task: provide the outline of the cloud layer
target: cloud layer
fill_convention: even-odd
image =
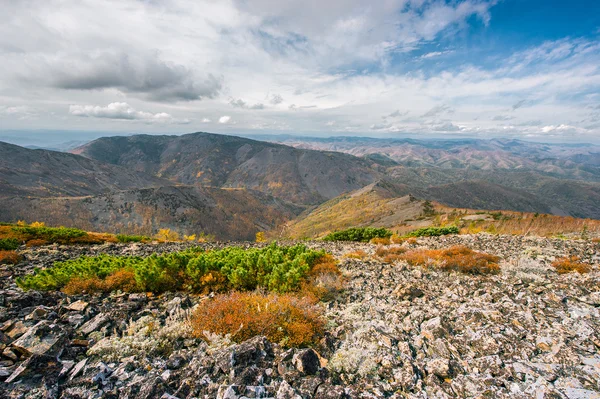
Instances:
[[[148,131],[179,131],[172,124],[191,123],[186,130],[279,132],[309,134],[393,134],[595,138],[600,132],[600,45],[597,32],[594,37],[572,37],[507,48],[467,48],[468,37],[477,29],[493,29],[496,0],[390,0],[375,2],[360,0],[303,1],[243,0],[167,0],[161,1],[113,0],[66,3],[59,0],[30,0],[26,2],[3,2],[0,14],[0,123],[8,128],[59,128],[127,130],[133,121],[146,123]]]

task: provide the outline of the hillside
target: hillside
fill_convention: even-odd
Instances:
[[[134,188],[155,187],[162,185],[168,182],[155,177],[134,172],[127,168],[109,164],[67,153],[39,149],[35,150],[28,149],[14,145],[0,142],[0,197],[19,196],[49,197],[60,196],[77,196],[98,194],[115,190],[121,190]]]
[[[600,146],[588,144],[559,144],[537,143],[518,140],[494,139],[490,140],[474,139],[440,139],[420,140],[401,138],[332,137],[326,138],[280,136],[273,137],[261,136],[265,140],[274,141],[300,148],[345,152],[360,157],[377,156],[384,157],[402,166],[417,168],[464,169],[485,171],[502,170],[531,170],[563,178],[579,179],[591,181],[600,181]]]
[[[495,210],[504,210],[508,209],[523,212],[553,213],[553,209],[541,198],[519,189],[511,189],[500,185],[482,181],[465,181],[445,185],[429,187],[424,192],[427,197],[451,207],[476,209]],[[555,208],[554,211],[561,211]]]
[[[374,181],[380,174],[365,161],[347,154],[299,149],[287,146],[237,137],[204,133],[196,133],[179,136],[159,136],[139,135],[127,137],[107,137],[98,139],[72,151],[95,160],[125,167],[182,184],[251,189],[261,191],[296,204],[318,204],[346,192],[360,188]]]
[[[44,150],[33,150],[0,142],[0,222],[14,222],[20,220],[45,222],[49,224],[81,227],[89,230],[152,235],[162,228],[170,228],[182,234],[205,233],[226,240],[253,239],[256,232],[269,230],[293,218],[304,209],[256,190],[179,185],[172,181],[160,178],[127,166],[115,165],[73,154]]]
[[[295,217],[302,209],[263,193],[244,189],[226,189],[192,186],[165,186],[165,187],[118,191],[93,196],[50,198],[10,198],[3,201],[1,206],[4,220],[42,220],[48,224],[82,228],[91,231],[102,231],[151,236],[162,228],[168,228],[180,234],[209,234],[220,240],[254,240],[255,234],[260,231],[267,231]]]
[[[352,227],[383,227],[396,229],[408,220],[413,220],[421,215],[423,211],[423,202],[410,196],[410,189],[405,186],[382,180],[355,191],[332,199],[311,210],[304,212],[296,219],[287,223],[275,233],[285,237],[300,238],[312,238],[321,237],[332,231],[341,230]]]

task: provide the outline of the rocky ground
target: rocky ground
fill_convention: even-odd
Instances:
[[[360,260],[344,257],[347,253],[361,249],[373,255],[375,245],[311,242],[338,257],[347,280],[347,289],[336,299],[323,305],[330,330],[319,349],[284,350],[260,336],[235,346],[222,337],[211,337],[208,343],[191,337],[186,319],[192,308],[207,298],[175,293],[158,297],[136,294],[69,297],[61,293],[22,292],[14,283],[14,278],[35,268],[51,266],[54,261],[100,252],[141,255],[182,249],[186,244],[139,245],[109,245],[90,247],[48,247],[21,251],[26,260],[15,266],[0,265],[0,397],[17,398],[299,398],[489,398],[600,398],[600,243],[503,236],[476,235],[420,239],[413,247],[441,248],[459,243],[503,257],[501,274],[490,276],[471,276],[413,267],[404,264],[386,265],[370,257]],[[552,259],[573,254],[594,265],[591,273],[559,275],[550,266]]]

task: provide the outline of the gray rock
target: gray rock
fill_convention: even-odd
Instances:
[[[53,324],[47,321],[41,321],[32,327],[23,335],[11,344],[12,348],[20,353],[21,356],[28,357],[33,354],[40,355],[45,355],[56,356],[61,353],[67,341],[67,336],[63,328],[56,324]]]

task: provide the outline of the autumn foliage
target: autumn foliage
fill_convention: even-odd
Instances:
[[[92,294],[90,293],[102,292],[106,293],[114,291],[133,292],[139,291],[138,290],[134,272],[126,269],[120,269],[109,275],[104,279],[96,277],[75,277],[69,280],[69,281],[62,289],[63,292],[69,295],[75,295],[85,293]]]
[[[560,258],[553,262],[552,266],[556,269],[557,273],[562,274],[577,272],[581,274],[590,272],[591,268],[589,264],[584,263],[580,262],[580,258],[576,256],[572,256],[570,257]]]
[[[407,251],[403,248],[378,248],[376,255],[381,258],[384,262],[389,263],[399,260],[405,261],[412,266],[424,266],[447,271],[456,271],[464,273],[477,275],[484,274],[494,274],[500,271],[499,263],[500,258],[497,256],[474,251],[466,246],[454,246],[449,248],[437,250],[425,249],[419,249]]]
[[[14,251],[0,250],[0,264],[17,264],[22,258],[22,256],[18,254]]]
[[[270,340],[286,347],[308,346],[317,344],[324,332],[324,323],[313,300],[306,297],[302,298],[289,294],[266,294],[255,292],[235,292],[217,296],[204,302],[193,314],[191,321],[195,334],[199,337],[205,338],[204,332],[222,335],[229,334],[232,340],[236,342],[241,342],[258,335],[264,335]]]

